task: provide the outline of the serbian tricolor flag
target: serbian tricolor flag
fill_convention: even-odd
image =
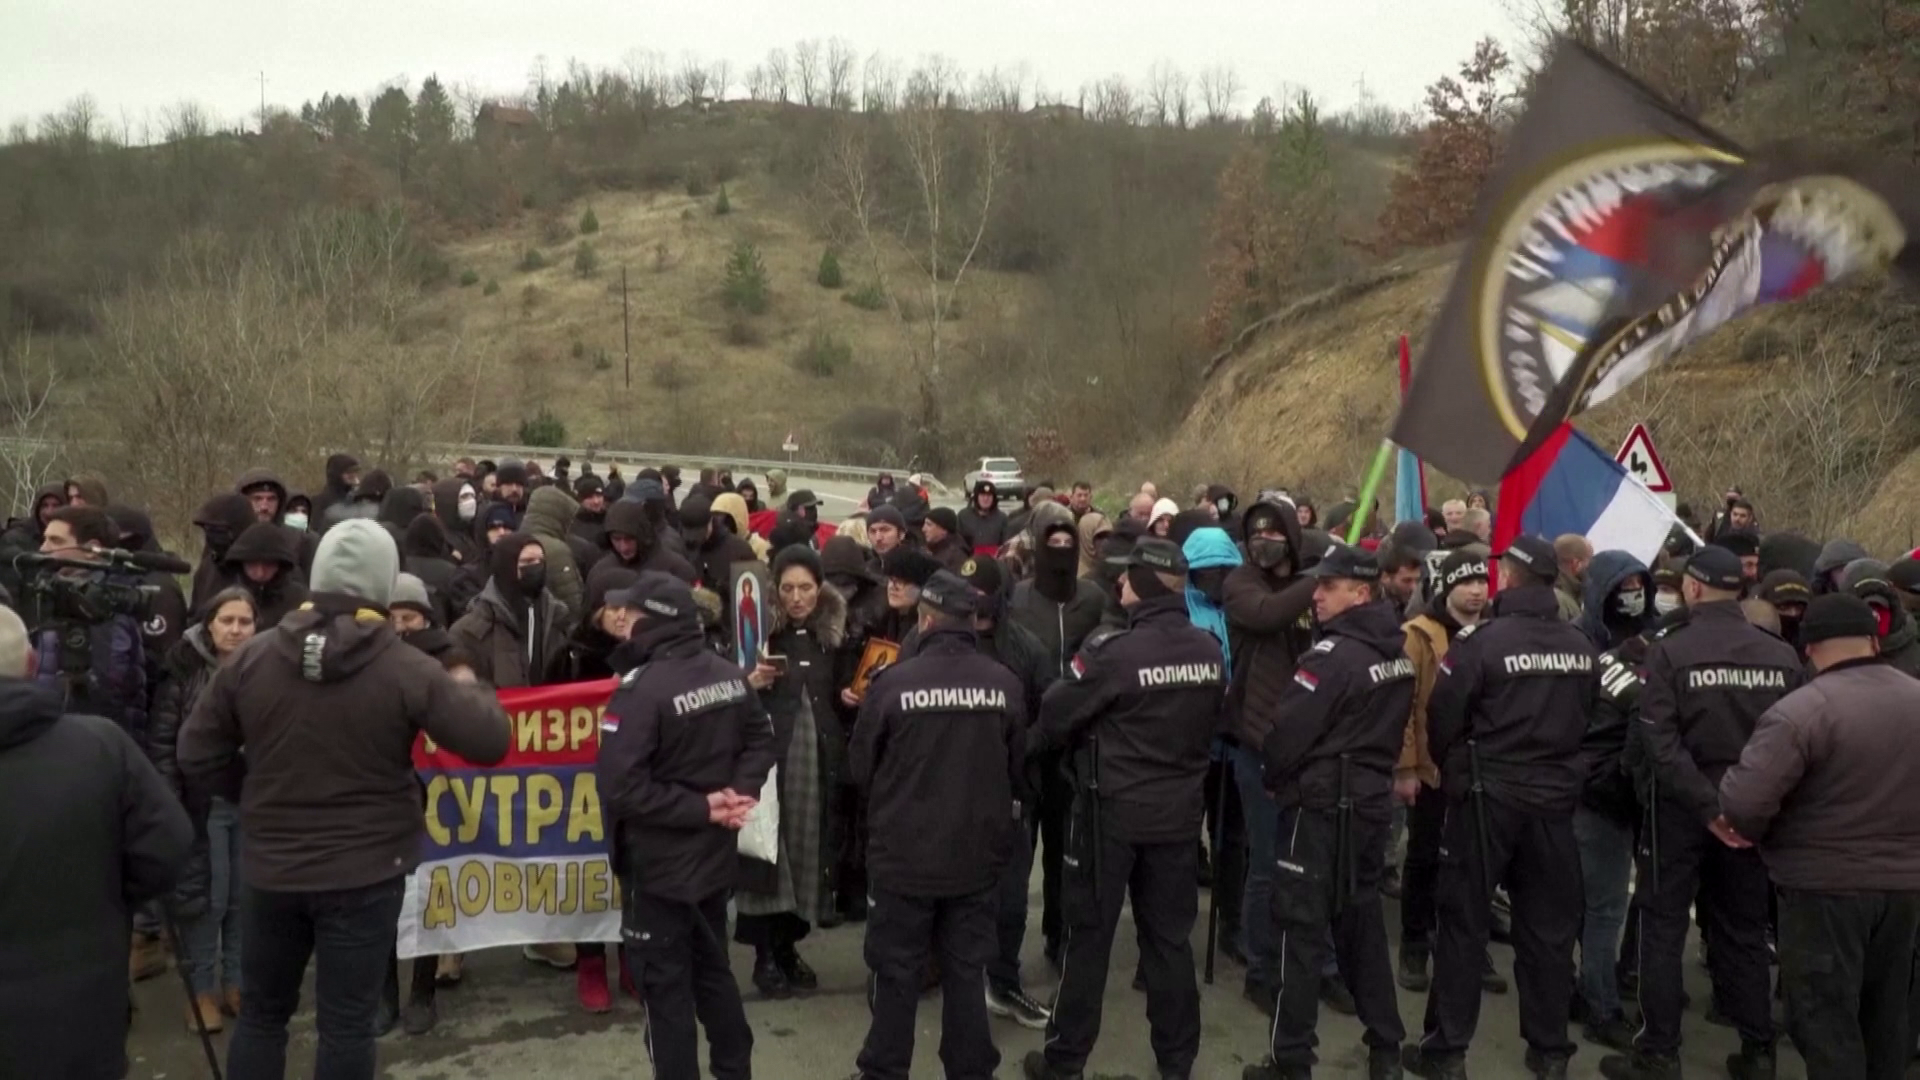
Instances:
[[[1536,450],[1502,480],[1493,540],[1494,551],[1504,551],[1515,536],[1528,533],[1551,541],[1566,533],[1585,536],[1596,552],[1610,550],[1627,552],[1651,567],[1678,519],[1672,511],[1592,440],[1568,424],[1561,424]]]

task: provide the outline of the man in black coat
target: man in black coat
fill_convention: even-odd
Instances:
[[[0,1077],[59,1077],[63,1080],[119,1080],[128,1073],[125,1039],[130,1011],[128,972],[131,911],[169,889],[191,849],[193,829],[185,812],[132,738],[110,721],[87,715],[63,715],[60,694],[33,684],[34,662],[25,627],[13,611],[0,608],[0,821],[0,880],[9,884],[0,894]]]
[[[918,1002],[927,962],[939,955],[943,988],[941,1059],[951,1077],[990,1078],[1001,1059],[993,1043],[979,986],[995,950],[993,931],[1000,882],[1014,837],[1025,712],[1020,683],[1006,667],[979,654],[972,622],[976,593],[963,579],[944,571],[935,574],[921,590],[918,654],[884,671],[864,697],[849,751],[851,775],[869,797],[871,909],[864,952],[873,971],[872,1023],[858,1061],[861,1075],[876,1080],[906,1080],[911,1062]]]
[[[773,764],[771,724],[738,668],[706,649],[690,588],[668,575],[648,571],[632,588],[609,595],[606,603],[633,609],[640,616],[628,641],[615,651],[614,668],[629,671],[605,711],[597,770],[615,865],[625,897],[622,939],[648,1011],[650,1058],[659,1080],[699,1080],[697,1019],[707,1028],[713,1076],[741,1080],[750,1075],[753,1038],[726,955],[727,904],[737,870],[737,832],[752,811]]]

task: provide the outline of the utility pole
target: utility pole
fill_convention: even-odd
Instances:
[[[260,94],[260,110],[259,133],[264,135],[267,118],[267,111],[265,95],[265,88],[264,70],[259,72]]]
[[[623,264],[621,282],[622,288],[623,326],[623,341],[625,384],[627,389],[631,390],[631,360],[629,310],[627,282],[627,269]]]

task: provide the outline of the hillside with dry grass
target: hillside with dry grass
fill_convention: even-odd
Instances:
[[[914,332],[873,297],[865,308],[851,301],[872,296],[873,276],[853,253],[839,250],[845,285],[828,289],[817,282],[823,253],[834,246],[805,204],[757,177],[726,185],[728,213],[715,214],[718,194],[604,192],[569,203],[552,215],[446,244],[442,250],[458,276],[472,271],[473,284],[432,293],[418,315],[441,341],[463,340],[473,363],[464,423],[474,441],[516,442],[521,421],[543,409],[563,420],[569,445],[677,449],[727,447],[740,456],[777,457],[786,434],[793,433],[806,454],[839,455],[842,443],[871,454],[870,436],[889,432],[888,416],[912,389],[903,334]],[[983,269],[971,278],[948,326],[949,336],[964,365],[983,327],[1016,316],[1035,283],[1027,276]],[[766,315],[744,322],[725,309],[721,293],[729,254],[747,243],[761,256],[771,289]],[[828,374],[808,364],[809,349],[844,348]],[[632,363],[629,388],[623,346],[622,277],[624,268]],[[590,245],[597,266],[590,274],[574,269],[581,245]],[[598,231],[580,235],[577,222],[591,209]],[[525,269],[528,251],[539,251],[544,269]],[[905,277],[912,269],[893,252],[894,272]],[[904,296],[909,320],[921,317],[910,293]]]

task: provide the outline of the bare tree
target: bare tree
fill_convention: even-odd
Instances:
[[[1199,88],[1206,121],[1210,125],[1219,125],[1227,122],[1235,113],[1236,103],[1244,88],[1234,68],[1228,65],[1217,65],[1205,69],[1200,75]]]
[[[52,400],[59,378],[50,358],[36,357],[31,332],[18,336],[0,356],[0,465],[7,473],[12,497],[7,506],[33,507],[36,491],[56,479],[59,443],[54,437]]]
[[[790,86],[791,72],[788,54],[782,49],[776,47],[769,52],[765,61],[765,68],[767,72],[769,100],[783,103],[790,100]]]
[[[887,119],[849,118],[840,123],[831,144],[823,181],[863,251],[878,288],[886,296],[910,359],[918,401],[917,416],[924,455],[935,469],[945,465],[941,397],[950,347],[943,330],[965,285],[995,209],[999,184],[1007,165],[1007,133],[998,115],[966,113],[948,106],[960,91],[958,70],[936,59],[912,73],[898,111]],[[890,134],[907,166],[907,177],[914,196],[909,209],[892,213],[877,189],[874,135],[877,129]],[[910,276],[892,272],[903,260],[914,268]]]
[[[826,58],[825,76],[826,106],[840,110],[851,110],[854,106],[854,68],[856,57],[851,44],[843,39],[835,38],[828,42]]]
[[[732,81],[732,62],[723,58],[713,62],[710,71],[710,91],[714,100],[721,101],[726,100]]]
[[[683,53],[679,75],[678,86],[683,101],[689,105],[697,105],[707,99],[711,76],[709,70],[694,53]]]
[[[767,101],[769,94],[770,80],[764,64],[756,64],[747,69],[745,76],[745,86],[749,99],[756,101]]]
[[[794,53],[794,67],[801,103],[808,106],[817,106],[821,104],[819,94],[823,87],[823,76],[821,46],[817,40],[809,39],[797,43]]]
[[[899,89],[899,73],[896,65],[879,51],[875,51],[867,58],[862,71],[862,110],[869,113],[884,113],[892,110],[897,104]]]
[[[1112,124],[1133,124],[1139,120],[1139,106],[1132,88],[1123,76],[1114,75],[1095,83],[1091,89],[1091,103],[1088,109],[1088,117],[1098,122]]]
[[[1185,126],[1184,105],[1188,81],[1184,73],[1166,60],[1157,61],[1149,70],[1146,83],[1147,114],[1152,123],[1161,126]]]

